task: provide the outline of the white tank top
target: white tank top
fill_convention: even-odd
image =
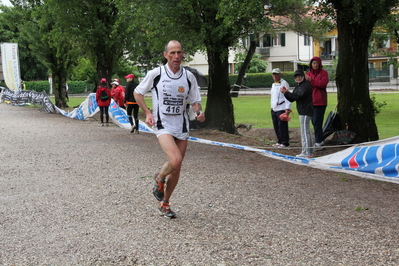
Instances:
[[[182,68],[178,73],[174,74],[169,71],[169,69],[165,67],[160,67],[161,70],[159,82],[153,90],[153,106],[155,112],[155,106],[158,107],[154,115],[156,122],[156,127],[158,130],[165,129],[173,133],[184,133],[189,131],[189,124],[186,112],[186,104],[191,85],[187,77],[187,70]]]

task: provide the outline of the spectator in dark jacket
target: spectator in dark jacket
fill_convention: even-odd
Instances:
[[[131,132],[131,133],[135,132],[139,135],[139,120],[138,118],[139,106],[136,101],[134,97],[134,90],[138,85],[138,84],[134,82],[135,77],[133,74],[129,74],[125,77],[127,81],[125,95],[125,104],[128,117],[130,123],[132,127]],[[132,112],[133,113],[134,120],[133,124]]]
[[[313,146],[312,135],[310,129],[310,122],[312,118],[313,114],[312,89],[311,85],[305,78],[304,72],[302,70],[298,70],[294,72],[295,81],[299,84],[294,88],[293,92],[289,92],[284,86],[280,90],[288,101],[292,102],[296,101],[297,109],[300,119],[300,120],[302,151],[297,157],[305,158],[309,158],[313,157]]]

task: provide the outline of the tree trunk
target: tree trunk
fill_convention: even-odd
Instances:
[[[374,106],[369,94],[368,55],[368,43],[373,27],[374,23],[350,23],[349,18],[344,16],[340,16],[340,12],[337,13],[337,22],[339,34],[338,39],[339,41],[340,51],[337,69],[337,75],[336,82],[338,89],[338,110],[342,129],[348,128],[348,130],[356,133],[355,143],[378,140],[378,132],[375,120]]]
[[[109,87],[111,82],[112,76],[112,66],[110,66],[107,64],[97,64],[97,73],[98,79],[96,84],[96,88],[98,86],[99,82],[102,78],[105,78]]]
[[[67,108],[69,107],[67,103],[66,102],[66,82],[65,75],[53,74],[53,85],[55,100],[55,105],[60,108]]]
[[[233,87],[231,94],[232,97],[238,97],[238,93],[241,87],[243,79],[256,49],[256,40],[255,42],[254,40],[250,42],[250,46],[245,59],[243,63],[239,73],[237,77],[237,80]]]
[[[234,117],[234,110],[232,100],[230,94],[230,88],[228,70],[229,65],[228,60],[228,47],[223,48],[223,52],[212,47],[207,50],[209,69],[209,82],[207,103],[205,111],[206,119],[206,128],[212,128],[229,133],[235,134],[236,132]]]

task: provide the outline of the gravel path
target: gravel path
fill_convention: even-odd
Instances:
[[[37,109],[0,104],[1,153],[0,202],[0,265],[275,265],[399,265],[398,213],[399,185],[374,181],[344,174],[320,170],[275,160],[254,153],[228,148],[190,142],[180,182],[172,198],[172,208],[178,215],[177,219],[170,220],[158,215],[156,200],[151,193],[153,175],[165,160],[154,135],[144,133],[137,135],[115,126],[102,127],[95,121],[78,121],[55,114],[45,114]]]

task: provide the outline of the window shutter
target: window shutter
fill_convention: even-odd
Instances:
[[[285,46],[285,33],[281,33],[281,46]]]

